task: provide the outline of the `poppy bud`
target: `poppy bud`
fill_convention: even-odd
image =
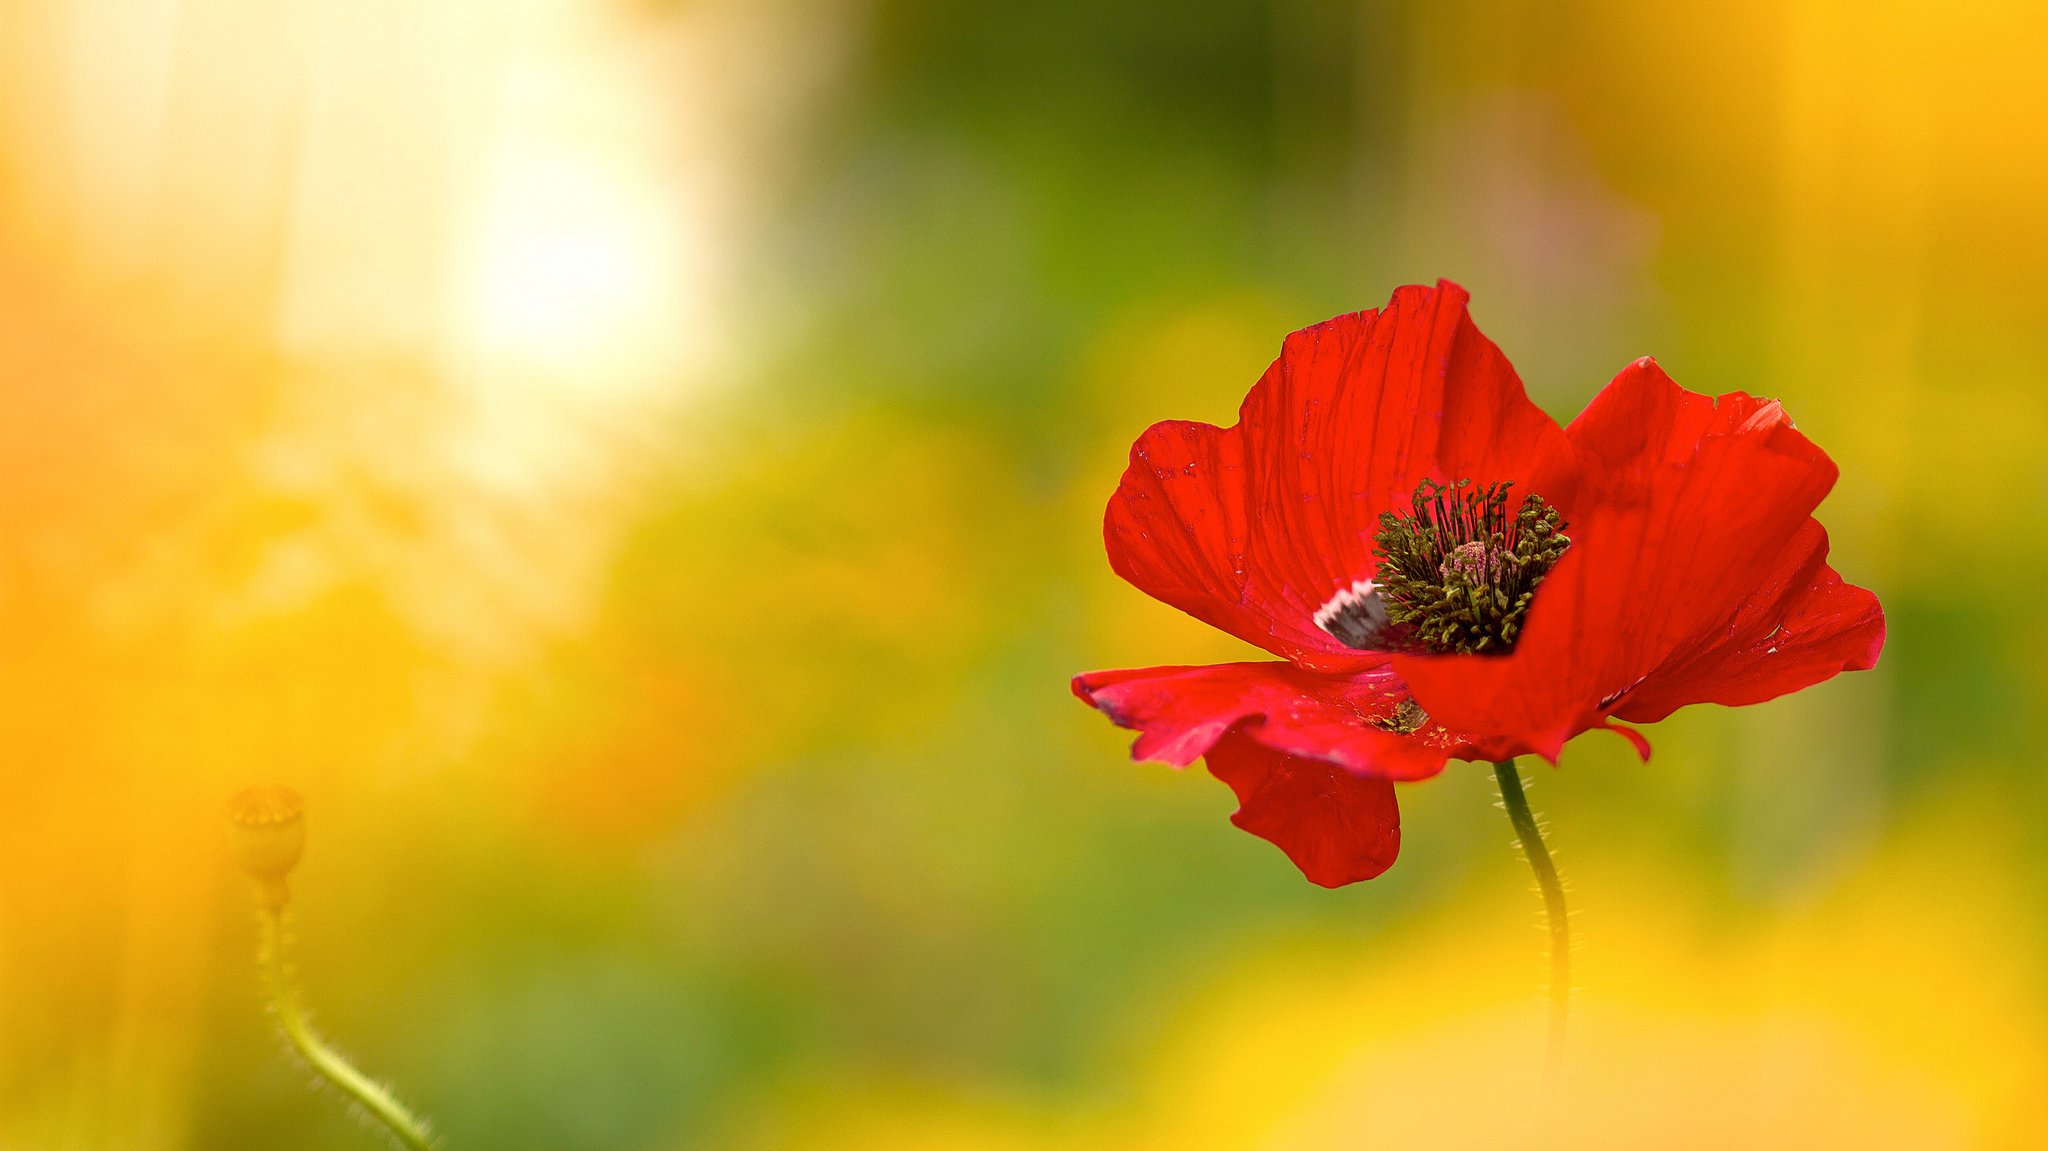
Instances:
[[[227,805],[230,844],[239,867],[257,883],[259,900],[267,909],[282,910],[289,898],[286,878],[302,857],[306,837],[303,799],[296,791],[280,785],[261,785],[248,788],[235,795]]]

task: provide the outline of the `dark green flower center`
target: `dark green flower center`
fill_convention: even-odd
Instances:
[[[1448,486],[1424,479],[1411,497],[1411,514],[1382,513],[1374,541],[1379,565],[1373,583],[1391,629],[1401,631],[1406,645],[1435,653],[1503,653],[1513,648],[1539,584],[1571,545],[1562,515],[1539,495],[1529,493],[1511,510],[1508,482],[1479,486],[1467,479]]]

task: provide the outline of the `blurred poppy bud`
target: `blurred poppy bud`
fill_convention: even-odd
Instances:
[[[275,785],[258,785],[239,792],[227,804],[230,844],[239,867],[257,883],[260,902],[270,910],[281,910],[289,899],[286,878],[303,855],[306,837],[303,798],[291,788]]]

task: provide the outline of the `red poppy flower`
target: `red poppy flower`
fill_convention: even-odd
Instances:
[[[1778,403],[1738,393],[1712,398],[1682,390],[1647,357],[1627,366],[1567,428],[1531,404],[1507,359],[1470,321],[1461,287],[1401,287],[1384,309],[1348,314],[1291,335],[1228,429],[1183,420],[1157,423],[1140,437],[1104,518],[1111,567],[1141,591],[1281,657],[1278,661],[1098,672],[1074,679],[1076,695],[1140,734],[1133,757],[1184,766],[1201,756],[1241,801],[1233,823],[1278,845],[1313,882],[1332,887],[1378,875],[1394,861],[1400,836],[1393,782],[1434,776],[1450,758],[1497,761],[1532,753],[1554,762],[1564,742],[1594,727],[1619,731],[1647,758],[1648,741],[1614,722],[1651,723],[1690,703],[1754,704],[1875,663],[1885,635],[1879,602],[1828,567],[1826,531],[1810,516],[1838,474],[1829,457],[1797,430]]]

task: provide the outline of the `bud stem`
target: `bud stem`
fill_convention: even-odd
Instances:
[[[283,908],[263,901],[259,908],[259,955],[266,981],[269,1004],[288,1040],[314,1071],[348,1096],[413,1151],[432,1151],[433,1145],[423,1122],[414,1116],[384,1087],[360,1072],[313,1031],[302,1014],[286,955],[286,936]]]
[[[1494,767],[1503,802],[1524,853],[1534,873],[1545,904],[1550,939],[1549,954],[1549,1021],[1546,1065],[1553,1076],[1561,1066],[1570,994],[1570,931],[1563,887],[1539,826],[1531,809],[1514,759],[1497,762]]]

